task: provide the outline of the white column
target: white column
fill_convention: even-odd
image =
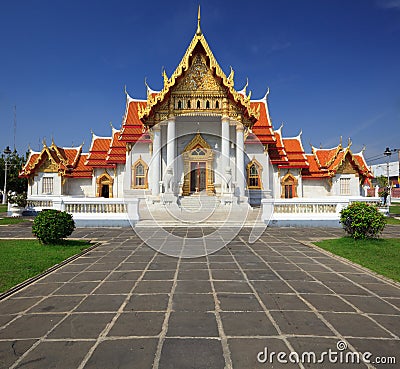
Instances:
[[[160,191],[160,184],[159,186],[160,178],[161,164],[160,160],[161,156],[161,131],[160,126],[156,125],[158,126],[153,127],[153,155],[151,163],[152,189],[152,195],[158,195]]]
[[[176,132],[175,121],[175,117],[173,117],[169,119],[167,127],[167,167],[171,167],[173,168],[174,176],[175,174],[173,163],[176,155],[175,152],[175,144]]]
[[[244,193],[245,187],[245,173],[246,171],[244,167],[244,126],[239,122],[236,126],[236,178],[237,186],[240,190],[240,195],[244,197],[245,191]]]
[[[229,159],[229,127],[229,117],[225,116],[222,116],[221,121],[221,145],[222,167],[222,173],[224,176],[225,172],[225,169],[230,166]]]

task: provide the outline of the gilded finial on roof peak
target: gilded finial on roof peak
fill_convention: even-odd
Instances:
[[[351,138],[349,136],[348,141],[348,148],[350,148],[352,144]]]
[[[199,3],[198,10],[198,16],[197,29],[196,33],[197,35],[201,35],[202,33],[200,25],[201,18],[200,9],[200,5]]]

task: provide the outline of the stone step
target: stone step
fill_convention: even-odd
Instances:
[[[180,199],[180,208],[185,210],[188,211],[199,211],[218,208],[220,204],[220,202],[216,197],[212,196],[204,196],[198,195],[200,196],[193,195],[195,196],[184,197]]]

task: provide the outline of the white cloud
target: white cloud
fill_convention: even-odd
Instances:
[[[400,0],[377,0],[376,2],[379,7],[385,9],[395,9],[400,10]]]

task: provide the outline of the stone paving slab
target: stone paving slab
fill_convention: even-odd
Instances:
[[[305,245],[309,241],[343,235],[341,229],[269,229],[253,244],[248,243],[249,229],[244,228],[232,242],[214,254],[192,259],[181,259],[160,254],[147,246],[130,229],[77,229],[73,237],[101,240],[103,244],[0,302],[0,368],[63,368],[70,369],[151,368],[155,369],[178,368],[246,369],[259,368],[397,368],[400,357],[400,285]],[[373,356],[397,356],[397,364],[377,365],[330,363],[327,358],[320,364],[281,363],[277,359],[277,352],[313,352],[317,355],[330,350],[338,352],[336,345],[341,339],[348,345],[345,353],[356,350],[373,352]],[[25,226],[0,231],[0,235],[28,236],[30,229]],[[272,362],[259,362],[256,357],[265,358],[265,350],[276,353]],[[168,230],[187,237],[191,230],[178,228]],[[210,229],[196,228],[196,236],[208,234]]]

